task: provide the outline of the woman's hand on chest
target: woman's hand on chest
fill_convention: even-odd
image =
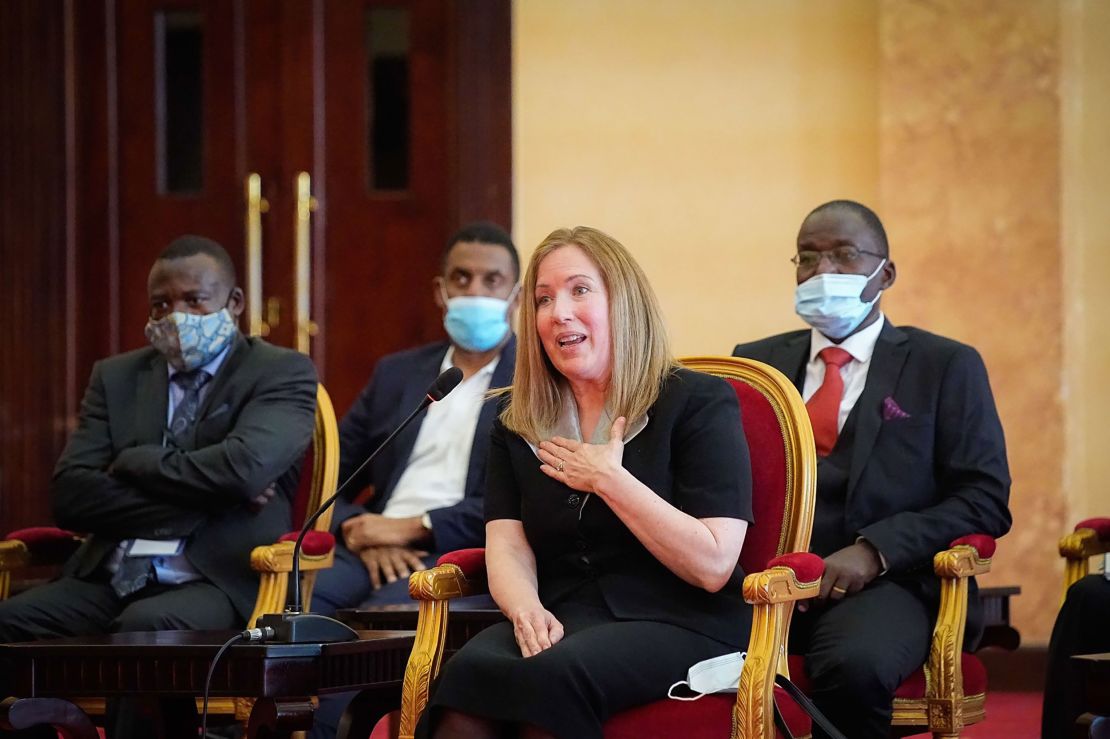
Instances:
[[[540,468],[546,475],[578,491],[605,495],[605,491],[612,488],[614,483],[628,473],[622,465],[624,446],[624,434],[627,422],[623,416],[613,423],[609,442],[605,444],[589,444],[562,437],[555,437],[550,440],[540,442],[537,452],[542,463]]]

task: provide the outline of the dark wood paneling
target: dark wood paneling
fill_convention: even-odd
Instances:
[[[265,295],[282,297],[282,326],[273,339],[292,344],[292,275],[293,178],[300,169],[309,171],[322,208],[313,216],[314,316],[324,329],[312,351],[343,412],[380,355],[444,335],[429,291],[445,238],[462,222],[487,218],[511,227],[510,1],[506,0],[404,0],[413,10],[413,177],[408,193],[371,193],[366,186],[364,13],[367,7],[389,0],[126,0],[2,0],[0,12],[0,287],[0,535],[10,528],[49,521],[47,486],[94,361],[143,343],[145,278],[152,259],[171,237],[190,231],[209,234],[224,243],[242,268],[243,175],[258,169],[273,210],[264,217]],[[198,8],[205,14],[205,191],[195,195],[165,197],[155,189],[152,12],[162,8]]]
[[[455,100],[452,125],[456,155],[455,220],[459,225],[476,220],[491,220],[511,231],[512,207],[511,44],[511,0],[458,0],[454,19],[455,37]]]
[[[46,483],[66,438],[66,408],[73,405],[67,374],[68,349],[79,326],[67,320],[67,225],[66,48],[65,3],[61,0],[7,0],[0,4],[0,179],[0,445],[0,535],[13,528],[50,521]]]

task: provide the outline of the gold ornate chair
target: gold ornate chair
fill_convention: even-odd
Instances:
[[[774,737],[773,718],[769,703],[776,673],[788,674],[786,642],[793,602],[818,591],[823,561],[807,553],[815,498],[816,456],[810,423],[802,399],[791,383],[779,371],[753,360],[728,357],[697,357],[681,360],[685,366],[725,378],[737,392],[752,460],[754,513],[757,524],[748,531],[739,562],[748,574],[743,585],[745,598],[755,606],[754,626],[737,696],[716,693],[693,703],[663,700],[616,715],[607,722],[604,735],[609,739],[640,737],[722,737],[731,730],[733,737]],[[440,670],[451,598],[481,592],[485,587],[484,550],[465,550],[445,555],[437,567],[410,576],[410,594],[420,602],[416,642],[407,666],[403,686],[400,737],[410,737],[428,699],[428,686]],[[810,720],[789,700],[781,701],[786,720],[796,738],[810,734]]]
[[[1089,574],[1089,557],[1110,554],[1110,518],[1090,518],[1079,522],[1071,533],[1061,538],[1059,544],[1059,553],[1066,559],[1063,589],[1063,597],[1065,597],[1069,588],[1076,582]]]
[[[336,491],[339,465],[338,425],[330,397],[323,385],[318,383],[313,442],[306,454],[300,482],[294,499],[292,520],[299,525]],[[62,564],[81,542],[81,535],[54,528],[40,527],[13,532],[0,542],[0,599],[7,598],[12,570],[30,565]],[[260,574],[260,585],[254,609],[248,620],[248,626],[253,626],[260,615],[267,613],[280,613],[285,607],[289,574],[292,570],[294,544],[300,528],[283,535],[275,544],[256,547],[251,554],[251,567]],[[331,512],[329,508],[317,521],[303,542],[300,567],[303,599],[307,609],[311,597],[316,571],[332,566],[335,540],[330,531]],[[247,720],[252,702],[249,698],[216,698],[209,701],[209,715],[234,714],[238,720]],[[90,715],[103,715],[104,699],[78,699],[77,704]],[[311,475],[305,473],[311,467]]]

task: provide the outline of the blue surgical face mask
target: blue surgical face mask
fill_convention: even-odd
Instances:
[[[224,350],[237,332],[237,323],[226,307],[214,313],[200,315],[182,312],[174,312],[158,320],[150,319],[145,327],[145,334],[152,346],[165,356],[168,363],[178,371],[189,371],[206,365]]]
[[[869,303],[862,300],[862,294],[870,280],[879,273],[886,262],[885,258],[870,275],[827,273],[818,274],[795,287],[795,311],[804,321],[831,339],[838,340],[850,335],[866,318],[881,295],[881,289]]]
[[[468,351],[483,352],[495,348],[506,336],[510,329],[508,319],[509,306],[518,288],[514,288],[507,299],[482,296],[460,296],[449,298],[443,294],[447,310],[444,319],[444,327],[454,343]]]

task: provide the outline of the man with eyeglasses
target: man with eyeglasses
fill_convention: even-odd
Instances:
[[[868,207],[841,199],[820,205],[804,219],[797,238],[795,310],[812,327],[736,346],[732,354],[769,363],[793,380],[807,404],[818,453],[817,498],[810,550],[826,559],[819,597],[801,604],[791,626],[790,650],[805,655],[815,703],[843,733],[855,739],[889,736],[894,690],[926,661],[939,603],[940,584],[932,569],[933,556],[961,536],[979,532],[998,537],[1010,530],[1009,475],[1003,433],[982,359],[974,348],[917,328],[894,326],[881,311],[881,295],[895,283],[896,270],[881,221]],[[970,589],[967,643],[977,642],[982,626],[974,581]]]

